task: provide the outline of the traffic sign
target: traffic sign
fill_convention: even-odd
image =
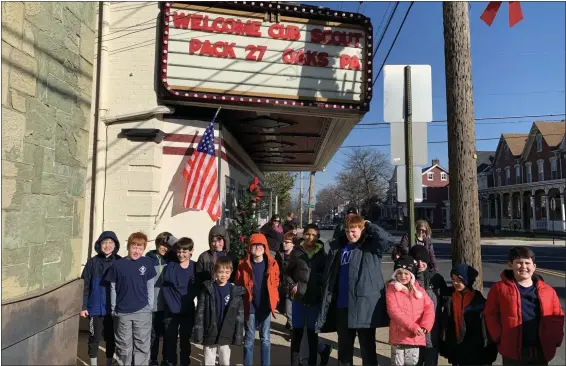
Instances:
[[[315,205],[313,205],[309,204],[308,206],[307,204],[307,208],[314,209],[315,207]]]
[[[402,165],[403,166],[397,166],[397,202],[407,202],[406,175],[406,166]],[[423,201],[422,170],[422,167],[418,166],[414,166],[413,174],[414,178],[413,182],[414,202],[418,203]]]
[[[406,120],[405,113],[405,66],[411,66],[411,91],[412,123],[424,123],[432,121],[432,86],[431,65],[387,65],[383,67],[384,77],[384,121],[390,123],[402,122]]]
[[[428,162],[427,127],[429,126],[425,123],[416,123],[412,125],[413,164],[425,166]],[[394,165],[406,165],[405,154],[405,127],[403,122],[401,123],[390,123],[390,151],[391,163]]]

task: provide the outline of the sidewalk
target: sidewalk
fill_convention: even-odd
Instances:
[[[277,318],[272,318],[271,329],[271,361],[273,366],[290,364],[290,343],[288,333],[284,326],[286,320],[284,316],[277,314]],[[388,328],[381,328],[376,330],[376,346],[379,365],[390,366],[390,346],[387,342],[388,340]],[[79,335],[79,343],[77,355],[77,366],[90,365],[87,351],[87,347],[88,333],[82,332]],[[333,349],[331,355],[329,365],[337,365],[337,333],[329,333],[327,334],[321,334],[321,338],[331,345]],[[196,365],[201,365],[204,359],[201,345],[192,345],[191,358],[191,364]],[[237,347],[237,346],[232,347],[231,363],[234,365],[241,365],[243,358],[243,346]],[[356,339],[354,354],[354,365],[362,365],[359,344],[357,338]],[[254,349],[254,364],[260,365],[260,348],[258,336],[256,333],[256,343]],[[98,361],[98,365],[105,365],[105,354],[104,341],[99,348]],[[442,356],[439,360],[439,365],[448,365],[447,361]],[[303,345],[302,350],[306,350],[306,336],[303,340]]]

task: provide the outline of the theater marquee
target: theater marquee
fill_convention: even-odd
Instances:
[[[238,103],[262,103],[295,106],[314,106],[331,108],[367,110],[372,96],[372,36],[372,29],[369,19],[359,14],[339,12],[315,7],[266,2],[201,3],[197,4],[169,2],[163,6],[163,34],[161,50],[161,73],[163,85],[169,93],[181,98],[198,99],[212,99]]]

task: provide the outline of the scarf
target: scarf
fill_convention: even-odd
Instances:
[[[475,296],[475,292],[473,290],[469,290],[463,295],[457,291],[452,294],[453,312],[455,326],[456,337],[459,341],[463,322],[465,309],[469,306]]]

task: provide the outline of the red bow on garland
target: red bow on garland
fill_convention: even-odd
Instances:
[[[258,177],[254,177],[253,183],[252,183],[249,188],[251,194],[252,193],[255,191],[257,192],[257,196],[252,199],[253,202],[259,201],[263,196],[259,186],[259,181]]]
[[[498,12],[502,2],[500,1],[491,1],[480,17],[488,26],[491,26]],[[522,20],[523,20],[523,16],[521,8],[520,3],[516,1],[509,1],[509,26],[512,27]]]

